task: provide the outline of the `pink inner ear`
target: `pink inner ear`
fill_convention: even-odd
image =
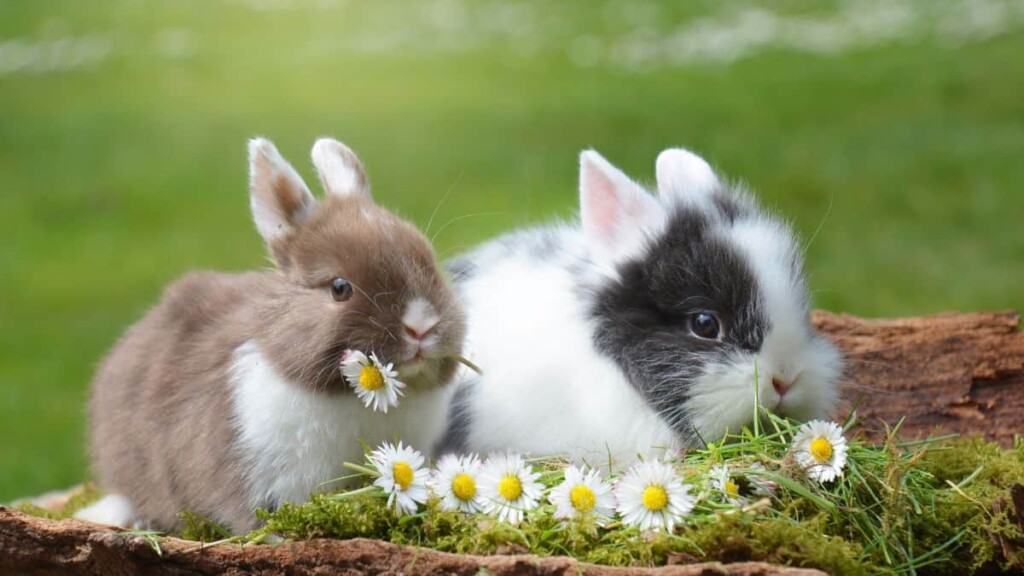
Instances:
[[[581,182],[582,197],[581,202],[581,215],[585,229],[592,235],[604,242],[610,243],[614,242],[614,235],[619,222],[623,218],[624,207],[615,184],[602,170],[590,162],[586,162],[582,173]]]
[[[583,152],[581,159],[580,186],[580,213],[583,230],[593,243],[613,255],[628,254],[644,236],[644,230],[657,222],[661,215],[661,207],[649,194],[620,171],[593,151]]]
[[[623,207],[612,183],[602,175],[597,177],[588,199],[591,210],[590,226],[602,236],[610,238],[614,233]]]

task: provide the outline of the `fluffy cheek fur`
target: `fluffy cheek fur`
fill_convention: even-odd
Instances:
[[[784,415],[803,420],[828,417],[837,404],[839,396],[837,382],[842,372],[842,361],[840,353],[832,344],[823,338],[815,336],[805,348],[802,360],[803,369],[785,396],[776,404],[776,411]]]
[[[261,348],[287,378],[312,390],[344,389],[338,366],[342,350],[353,346],[356,335],[362,333],[373,333],[378,330],[361,326],[357,318],[353,318],[332,301],[326,292],[286,285],[268,299],[260,314],[266,324],[258,339]]]
[[[324,391],[348,389],[338,367],[344,349],[356,349],[375,353],[387,361],[396,363],[407,355],[406,344],[396,335],[401,334],[401,326],[396,316],[376,309],[366,299],[356,298],[344,303],[334,302],[326,288],[307,288],[283,281],[280,287],[266,300],[259,314],[266,326],[260,333],[257,339],[262,350],[274,363],[285,377],[312,390]],[[401,311],[401,303],[395,301],[394,308]]]
[[[728,432],[736,432],[752,422],[755,406],[755,385],[760,403],[768,409],[779,414],[801,420],[827,417],[836,404],[838,395],[836,381],[841,371],[841,356],[830,343],[820,337],[812,336],[809,341],[798,347],[800,354],[793,356],[779,357],[772,354],[767,346],[759,353],[737,353],[725,363],[709,365],[702,376],[694,380],[684,407],[694,427],[706,441],[717,440]],[[779,373],[784,365],[797,376],[784,396],[778,395],[772,384],[773,374]]]

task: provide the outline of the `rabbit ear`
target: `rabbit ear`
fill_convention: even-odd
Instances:
[[[681,148],[665,149],[660,153],[656,161],[656,177],[659,194],[667,198],[674,198],[683,200],[700,201],[712,193],[719,185],[719,181],[708,163],[698,156],[687,150]]]
[[[595,151],[587,150],[580,155],[580,208],[582,225],[585,234],[592,243],[614,259],[629,255],[639,248],[647,235],[664,221],[664,210],[653,197]]]
[[[330,195],[343,196],[359,195],[369,198],[370,194],[369,188],[363,167],[360,161],[353,151],[343,143],[331,138],[321,138],[316,141],[311,151],[312,161],[318,173],[326,193]]]
[[[268,243],[290,233],[307,218],[316,206],[316,201],[306,185],[296,171],[280,154],[274,145],[268,140],[261,138],[254,138],[249,143],[250,202],[255,224],[260,234]]]

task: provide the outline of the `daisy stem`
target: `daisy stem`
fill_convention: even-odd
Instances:
[[[381,489],[375,485],[369,485],[361,488],[336,494],[331,496],[330,499],[334,501],[338,501],[360,495],[367,494]]]
[[[242,535],[241,546],[264,543],[272,536],[272,533],[264,526],[256,530],[247,535]]]
[[[974,470],[968,477],[963,480],[956,483],[956,488],[963,488],[969,484],[970,484],[981,474],[981,470],[985,469],[984,463],[976,468]]]
[[[747,473],[753,476],[761,477],[774,482],[779,485],[811,501],[820,507],[831,512],[836,510],[836,505],[832,502],[822,497],[815,494],[798,482],[784,476],[763,471],[748,470]]]
[[[189,551],[201,551],[213,547],[229,543],[244,542],[248,539],[246,535],[236,535],[210,542],[200,542],[198,547]]]
[[[478,374],[482,374],[482,370],[474,363],[465,357],[460,355],[451,357],[472,370]]]
[[[754,409],[753,420],[754,436],[756,437],[760,436],[759,422],[760,420],[759,375],[759,369],[756,357],[754,360]]]
[[[360,472],[339,477],[324,481],[319,484],[317,488],[320,488],[334,483],[341,482],[366,475],[365,472],[360,471]]]
[[[741,511],[745,513],[760,512],[771,508],[771,500],[768,498],[762,498],[757,501],[747,505],[741,508]]]
[[[360,465],[348,462],[345,462],[341,465],[344,467],[357,472],[361,474],[370,476],[375,478],[380,476],[380,473],[376,470]]]

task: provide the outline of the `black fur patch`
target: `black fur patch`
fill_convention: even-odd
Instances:
[[[597,348],[616,361],[633,385],[668,424],[682,436],[691,438],[693,430],[682,409],[692,383],[703,374],[708,365],[726,363],[730,356],[742,351],[753,352],[759,350],[769,326],[753,271],[733,247],[711,232],[711,224],[702,212],[680,208],[671,215],[664,234],[652,241],[644,255],[619,267],[621,279],[598,288],[592,314],[599,324],[595,337]],[[695,337],[689,330],[688,315],[704,310],[715,312],[725,332],[720,342]],[[739,207],[727,202],[718,208],[727,213],[737,211]]]
[[[712,196],[712,203],[718,211],[730,224],[740,217],[748,214],[748,210],[735,198],[727,194],[717,193]]]

